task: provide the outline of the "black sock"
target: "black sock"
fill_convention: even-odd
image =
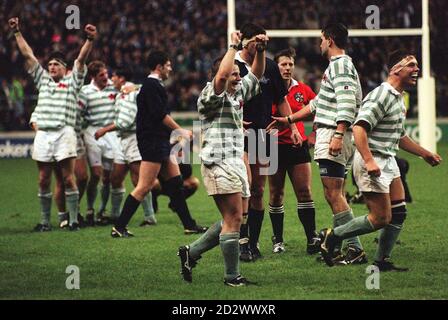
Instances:
[[[264,218],[264,210],[257,210],[250,208],[248,212],[248,216],[249,236],[249,242],[251,247],[254,248],[256,247],[258,242],[261,230],[263,218]]]
[[[158,200],[157,200],[159,193],[156,191],[151,191],[152,201],[153,208],[155,213],[158,212]]]
[[[164,195],[168,196],[168,194],[166,190],[166,182],[160,179],[159,180],[160,186],[160,190],[157,191],[157,195]]]
[[[310,242],[312,238],[316,236],[315,212],[314,202],[315,201],[309,201],[305,202],[299,202],[297,208],[297,210],[298,216],[303,226],[307,239],[308,242]]]
[[[140,202],[136,199],[130,194],[129,194],[125,201],[123,208],[119,217],[115,225],[116,228],[121,229],[125,228],[134,214],[138,208],[140,204]]]
[[[249,238],[248,221],[248,213],[243,213],[242,223],[240,229],[240,239],[247,238]]]
[[[192,217],[190,213],[186,202],[184,193],[183,182],[181,176],[177,176],[170,179],[164,183],[165,191],[170,198],[173,210],[177,213],[185,229],[189,229],[196,226],[196,221]]]
[[[272,225],[274,237],[275,237],[275,241],[276,243],[281,242],[283,242],[283,237],[284,215],[284,205],[276,206],[269,205],[269,213]]]
[[[184,186],[184,191],[185,199],[187,199],[191,196],[196,192],[196,189],[194,188],[185,188]]]

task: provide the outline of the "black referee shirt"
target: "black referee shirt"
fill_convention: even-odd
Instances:
[[[264,75],[260,80],[261,88],[261,93],[251,99],[250,101],[246,102],[243,108],[244,116],[244,121],[251,122],[250,128],[259,129],[264,129],[272,121],[271,117],[272,111],[272,104],[278,104],[287,94],[287,89],[282,78],[277,64],[272,60],[266,57],[266,67]],[[241,78],[248,74],[248,70],[245,63],[235,60],[239,67]]]
[[[171,132],[171,130],[161,122],[170,111],[167,105],[168,99],[166,90],[160,80],[148,76],[144,81],[141,89],[137,97],[136,135],[138,140],[155,138],[160,139],[169,140]]]

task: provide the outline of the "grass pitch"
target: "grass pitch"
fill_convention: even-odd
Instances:
[[[296,214],[296,202],[289,182],[287,183],[285,207],[285,230],[286,252],[279,255],[273,254],[270,239],[272,232],[268,214],[265,215],[260,242],[264,258],[254,263],[245,263],[240,266],[244,275],[260,285],[250,287],[230,288],[223,285],[223,263],[220,248],[207,252],[193,271],[193,284],[184,283],[179,273],[179,261],[176,255],[178,246],[192,241],[199,236],[186,236],[176,215],[167,208],[167,197],[159,197],[158,225],[150,228],[139,227],[143,214],[140,208],[128,227],[137,235],[131,239],[114,239],[110,237],[110,227],[87,228],[77,232],[62,231],[57,229],[56,207],[53,203],[52,225],[55,231],[44,233],[32,233],[32,229],[40,219],[37,191],[37,169],[33,160],[0,160],[0,287],[0,299],[167,299],[182,300],[207,299],[267,299],[271,300],[326,299],[448,299],[448,293],[448,250],[447,217],[448,165],[444,163],[433,169],[421,159],[402,153],[410,162],[409,182],[414,202],[408,205],[408,217],[400,237],[402,244],[395,247],[392,258],[397,264],[411,267],[409,273],[385,273],[380,275],[380,290],[366,290],[367,265],[330,268],[315,261],[315,257],[305,254],[305,236]],[[200,224],[210,225],[220,218],[213,200],[207,196],[202,186],[188,202],[194,216]],[[330,210],[323,197],[318,171],[313,170],[313,194],[316,205],[318,229],[332,225]],[[80,290],[66,289],[66,267],[76,265],[80,272]],[[376,246],[373,241],[375,233],[360,238],[371,262]],[[367,213],[364,205],[353,205],[356,216]],[[448,145],[439,145],[439,153],[448,161]],[[194,175],[199,176],[199,166],[194,166]],[[127,193],[132,189],[127,179]],[[85,209],[85,198],[81,206]]]

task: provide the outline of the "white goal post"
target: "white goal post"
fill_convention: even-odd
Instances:
[[[422,0],[422,28],[404,29],[353,29],[349,30],[349,36],[356,37],[375,37],[398,36],[422,36],[422,64],[421,62],[422,76],[418,82],[418,112],[419,134],[419,144],[432,152],[436,152],[436,103],[435,80],[430,74],[430,40],[429,17],[429,5],[428,0]],[[272,38],[278,37],[283,38],[297,38],[320,37],[322,30],[304,30],[298,29],[296,30],[279,29],[275,30],[267,30],[268,36]],[[227,0],[228,28],[228,40],[230,45],[230,33],[236,30],[235,0]]]

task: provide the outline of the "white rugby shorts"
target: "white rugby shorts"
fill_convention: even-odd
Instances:
[[[65,159],[75,157],[77,156],[77,143],[76,134],[74,128],[69,126],[66,126],[60,129],[47,131],[41,130],[37,130],[34,140],[32,159],[41,162],[58,162]]]
[[[383,156],[373,155],[375,161],[381,170],[381,175],[378,177],[376,177],[369,175],[366,169],[364,160],[362,158],[360,153],[356,151],[354,156],[353,167],[353,172],[356,183],[358,187],[361,192],[390,193],[390,185],[394,179],[400,177],[400,173],[399,168],[394,157],[392,156],[385,157]]]
[[[142,159],[138,147],[137,139],[135,134],[131,134],[124,137],[118,137],[119,145],[119,150],[117,150],[116,156],[114,162],[118,164],[127,164],[143,160]]]
[[[205,188],[209,196],[223,194],[241,193],[243,198],[247,198],[250,197],[250,186],[248,182],[248,177],[245,165],[243,159],[232,159],[230,160],[226,159],[219,163],[208,166],[203,163],[201,166],[201,172],[203,179]]]
[[[335,129],[329,128],[318,128],[316,132],[316,142],[314,148],[314,160],[317,161],[320,159],[327,159],[338,163],[347,167],[348,168],[351,164],[353,159],[353,155],[355,150],[355,146],[352,137],[352,132],[350,131],[345,132],[343,139],[343,143],[342,152],[336,156],[330,155],[329,148],[330,142],[335,131]]]
[[[90,167],[98,166],[102,166],[104,169],[109,170],[108,166],[113,163],[118,146],[118,141],[117,137],[116,132],[107,132],[104,136],[97,140],[95,138],[95,132],[101,127],[89,126],[84,132],[84,140],[86,148],[87,153],[87,157],[89,162]]]
[[[86,149],[83,137],[83,135],[82,134],[77,137],[77,159],[81,159],[85,157],[86,155]]]

